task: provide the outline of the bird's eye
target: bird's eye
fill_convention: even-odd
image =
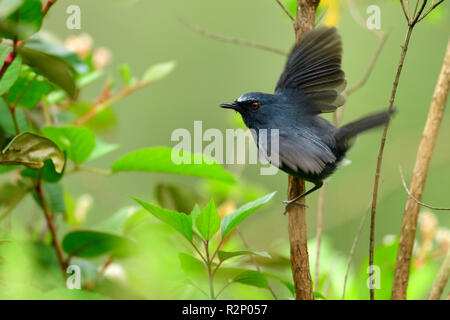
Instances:
[[[253,110],[257,110],[260,106],[260,103],[258,102],[253,102],[251,106],[251,107]]]

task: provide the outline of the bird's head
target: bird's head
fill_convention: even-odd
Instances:
[[[269,122],[272,119],[274,111],[274,107],[278,102],[275,96],[271,94],[267,94],[258,92],[253,92],[244,94],[234,101],[220,104],[220,107],[234,110],[240,113],[244,121],[249,128],[263,126]]]

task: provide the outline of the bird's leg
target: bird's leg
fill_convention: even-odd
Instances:
[[[307,205],[302,203],[297,203],[298,200],[304,197],[321,188],[323,184],[323,182],[317,183],[314,187],[309,190],[290,200],[286,200],[282,202],[286,205],[284,213],[285,215],[286,213],[292,205],[297,205],[307,207]]]

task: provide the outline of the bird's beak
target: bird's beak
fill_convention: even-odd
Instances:
[[[235,102],[229,102],[225,103],[221,103],[220,106],[220,107],[228,109],[232,109],[237,111],[239,108],[238,104]]]

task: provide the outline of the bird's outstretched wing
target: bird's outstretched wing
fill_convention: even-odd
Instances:
[[[341,69],[342,51],[342,46],[341,39],[335,28],[321,27],[307,33],[299,43],[295,46],[291,52],[284,70],[276,86],[276,93],[286,89],[296,89],[301,91],[311,102],[311,104],[303,106],[313,113],[334,112],[337,108],[345,103],[345,97],[341,94],[346,85],[345,74]]]
[[[318,138],[314,135],[305,131],[293,136],[281,133],[279,141],[279,158],[278,163],[271,161],[275,166],[282,168],[281,167],[285,166],[296,172],[300,170],[306,173],[313,174],[320,174],[326,165],[328,163],[332,163],[336,161],[336,157],[330,148]]]

